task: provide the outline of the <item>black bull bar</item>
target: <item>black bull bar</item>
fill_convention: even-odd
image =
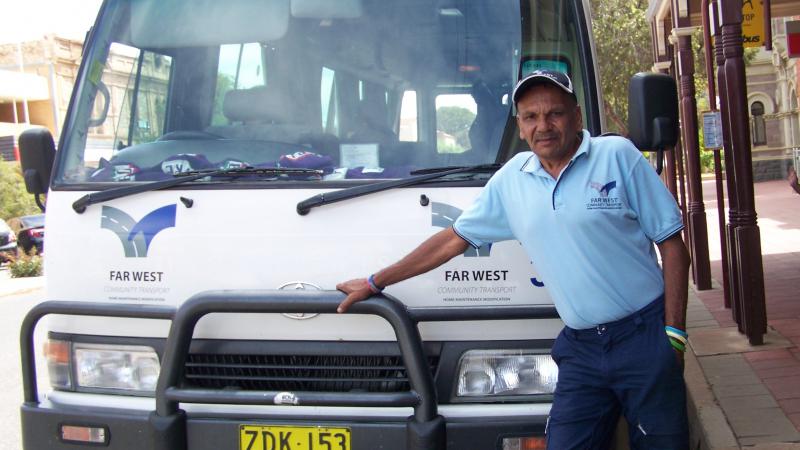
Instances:
[[[24,400],[26,406],[38,406],[34,345],[34,330],[39,320],[46,315],[96,316],[171,320],[171,325],[165,347],[155,394],[156,409],[149,414],[149,421],[155,432],[154,450],[186,450],[186,413],[179,409],[179,403],[234,404],[264,405],[274,404],[276,396],[284,394],[276,391],[230,391],[207,389],[188,389],[179,387],[195,326],[202,316],[212,313],[314,313],[333,314],[345,295],[337,291],[217,290],[196,294],[177,308],[147,305],[98,303],[69,301],[46,301],[32,308],[23,320],[20,337]],[[377,295],[349,307],[348,314],[364,314],[380,316],[392,325],[409,379],[410,391],[395,393],[362,393],[292,392],[291,404],[321,406],[413,407],[414,414],[407,419],[407,450],[442,450],[446,444],[444,419],[439,415],[433,377],[427,366],[421,339],[417,326],[418,322],[445,321],[534,319],[559,318],[551,305],[447,308],[407,308],[399,301],[387,295]]]

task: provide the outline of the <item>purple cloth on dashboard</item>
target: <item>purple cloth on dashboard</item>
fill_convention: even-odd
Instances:
[[[219,169],[235,169],[249,167],[252,165],[247,162],[234,158],[226,158],[226,159],[214,163],[214,166]]]
[[[170,178],[177,174],[191,171],[215,169],[215,165],[209,162],[205,155],[184,153],[170,156],[158,164],[143,170],[136,179],[140,181],[155,181]]]
[[[114,181],[118,182],[125,181],[135,181],[138,174],[142,171],[139,167],[131,163],[121,162],[116,162],[112,164],[103,158],[99,161],[100,167],[91,174],[90,177],[91,181],[99,182],[108,181]]]
[[[278,162],[281,167],[294,168],[321,169],[333,169],[333,161],[330,156],[309,152],[297,152],[295,153],[281,156]]]
[[[216,168],[204,155],[185,153],[171,156],[163,160],[158,167],[160,168],[163,173],[170,175],[192,171],[212,169]]]

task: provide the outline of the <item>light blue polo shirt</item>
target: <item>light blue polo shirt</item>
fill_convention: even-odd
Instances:
[[[476,248],[491,242],[516,239],[523,245],[545,284],[563,321],[571,328],[584,329],[621,319],[639,310],[664,293],[664,282],[654,246],[683,229],[681,214],[675,201],[651,166],[629,140],[617,136],[593,138],[584,129],[582,141],[575,155],[556,181],[544,170],[537,156],[531,152],[520,153],[502,167],[489,181],[477,199],[454,223],[455,232]]]

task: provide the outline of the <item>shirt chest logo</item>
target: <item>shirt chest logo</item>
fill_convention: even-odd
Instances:
[[[622,208],[622,204],[618,196],[614,195],[618,193],[617,184],[616,180],[612,180],[606,183],[598,182],[590,182],[587,187],[589,191],[588,200],[586,204],[586,210],[614,210]]]

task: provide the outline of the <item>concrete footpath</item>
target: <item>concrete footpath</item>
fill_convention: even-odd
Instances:
[[[714,183],[704,181],[703,186],[709,229],[709,245],[713,282],[712,290],[696,291],[690,286],[687,326],[690,336],[690,349],[687,353],[685,374],[689,395],[690,424],[692,428],[692,449],[723,449],[800,450],[800,195],[795,194],[784,180],[755,184],[756,206],[761,236],[768,328],[764,346],[750,346],[746,337],[738,331],[730,310],[724,307],[718,221]]]
[[[0,268],[0,297],[16,294],[21,294],[43,288],[44,284],[44,277],[11,278],[7,265],[8,264],[3,264]]]

